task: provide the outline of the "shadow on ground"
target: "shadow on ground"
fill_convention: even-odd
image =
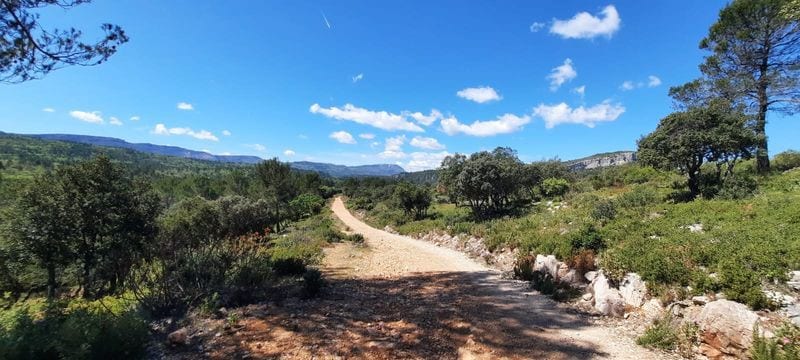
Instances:
[[[277,303],[253,305],[243,308],[239,328],[216,336],[216,331],[206,331],[192,338],[192,349],[202,345],[203,350],[174,350],[169,358],[209,358],[218,359],[239,358],[266,359],[279,358],[318,359],[333,358],[382,359],[410,358],[419,359],[495,359],[500,358],[523,359],[579,359],[608,356],[597,351],[597,345],[569,339],[558,333],[558,329],[577,329],[589,325],[579,317],[560,310],[551,302],[536,298],[541,295],[526,293],[519,282],[499,280],[492,272],[467,272],[428,273],[388,279],[346,279],[334,269],[327,269],[328,283],[322,296],[312,300],[287,299]]]

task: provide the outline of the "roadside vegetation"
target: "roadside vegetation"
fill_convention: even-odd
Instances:
[[[332,194],[332,181],[314,173],[300,173],[273,159],[253,167],[221,166],[195,161],[169,160],[147,170],[139,165],[147,164],[153,156],[112,150],[110,156],[93,154],[103,149],[63,143],[24,139],[11,136],[0,139],[9,152],[3,154],[2,202],[3,224],[0,245],[0,359],[105,358],[116,356],[141,359],[152,336],[149,322],[166,317],[179,318],[191,311],[211,313],[222,307],[233,307],[289,296],[308,298],[318,296],[325,281],[315,266],[320,262],[324,244],[346,238],[333,225],[324,203]],[[55,153],[54,147],[67,150]]]

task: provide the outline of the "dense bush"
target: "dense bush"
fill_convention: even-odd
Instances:
[[[656,319],[652,325],[646,329],[642,335],[635,340],[638,345],[665,350],[673,350],[678,345],[678,336],[672,324],[672,318],[668,316],[660,319]]]
[[[565,179],[561,178],[548,178],[544,179],[541,185],[541,191],[544,196],[549,198],[560,197],[566,194],[569,189],[569,181]]]
[[[95,302],[70,304],[62,303],[53,303],[42,308],[23,306],[17,306],[0,314],[0,359],[77,359],[144,358],[146,344],[149,339],[149,330],[146,322],[128,307],[114,311],[108,310],[109,306]]]
[[[774,169],[778,171],[785,171],[796,168],[800,167],[800,152],[793,150],[789,150],[776,155],[772,160],[771,164]]]

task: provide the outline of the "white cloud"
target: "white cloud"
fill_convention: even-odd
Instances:
[[[329,137],[343,144],[356,144],[355,140],[351,134],[345,131],[338,131],[330,134]]]
[[[625,108],[619,104],[612,104],[608,100],[599,104],[586,108],[583,106],[573,109],[564,102],[554,105],[549,105],[541,104],[534,109],[534,115],[541,117],[545,122],[546,128],[552,128],[561,124],[582,124],[588,127],[592,128],[599,122],[608,122],[616,120],[619,116],[625,112]]]
[[[228,130],[223,130],[222,133],[225,136],[230,136],[233,134]]]
[[[436,138],[416,136],[411,140],[410,145],[419,148],[429,150],[439,150],[446,149],[444,145],[438,142]]]
[[[660,85],[661,85],[662,82],[661,79],[656,76],[652,75],[648,76],[648,82],[647,86],[650,87],[656,87]]]
[[[98,124],[102,124],[104,121],[102,117],[101,118],[101,113],[97,111],[90,112],[75,110],[69,113],[71,117],[86,122]]]
[[[254,150],[258,152],[266,152],[267,150],[266,146],[257,143],[255,144],[244,144],[244,147],[246,147]]]
[[[572,93],[573,92],[580,95],[582,97],[584,97],[585,93],[585,89],[586,87],[587,86],[583,85],[572,89]]]
[[[559,66],[552,69],[551,73],[547,77],[550,81],[550,90],[555,91],[564,83],[573,79],[577,76],[577,72],[575,70],[572,65],[572,59],[567,58],[562,65]]]
[[[445,157],[451,155],[449,152],[445,151],[439,152],[414,152],[409,155],[410,160],[402,166],[408,171],[418,171],[438,168]]]
[[[449,135],[453,135],[459,133],[463,133],[467,135],[482,137],[512,133],[521,130],[531,119],[529,115],[519,116],[511,114],[504,114],[495,120],[481,121],[476,121],[469,125],[460,123],[455,117],[452,117],[441,120],[442,130]]]
[[[375,138],[375,135],[370,133],[361,133],[360,135],[359,133],[359,138],[370,140]]]
[[[405,112],[403,115],[410,117],[417,121],[419,123],[428,126],[435,122],[437,120],[443,118],[443,114],[434,108],[429,115],[425,115],[420,112],[415,112],[413,113],[409,112]]]
[[[217,137],[210,132],[205,130],[195,131],[190,128],[186,127],[179,127],[167,128],[164,124],[160,123],[155,126],[152,132],[153,134],[166,136],[173,135],[183,135],[192,137],[200,140],[219,141],[218,137]]]
[[[55,111],[55,109],[48,107],[42,109],[43,112],[54,113]]]
[[[530,31],[535,33],[536,32],[540,31],[542,29],[546,26],[546,24],[541,22],[535,22],[530,25]]]
[[[134,121],[139,121],[141,119],[140,116],[131,116],[129,119],[129,120]]]
[[[184,102],[179,102],[177,105],[177,109],[182,110],[191,111],[189,110],[194,110],[194,108],[192,104]]]
[[[497,101],[503,98],[491,87],[487,86],[481,87],[466,88],[461,90],[457,92],[457,96],[469,100],[479,103],[484,103],[492,101]]]
[[[384,151],[378,155],[382,158],[401,159],[406,157],[406,154],[403,152],[402,147],[406,140],[405,135],[401,135],[394,137],[386,138],[385,141]]]
[[[124,124],[118,118],[114,117],[110,117],[109,124],[118,126],[122,126]]]
[[[624,91],[627,91],[632,90],[636,88],[636,83],[635,85],[632,81],[626,80],[620,85],[620,89]]]
[[[283,153],[284,155],[288,157],[292,157],[293,156],[297,154],[292,150],[290,149],[286,149]]]
[[[352,82],[355,83],[359,82],[359,81],[363,80],[364,76],[364,74],[363,73],[359,73],[358,75],[352,77]]]
[[[422,128],[415,124],[409,121],[402,115],[395,114],[384,111],[373,111],[366,109],[357,107],[351,104],[347,104],[342,108],[335,107],[323,108],[318,104],[314,103],[309,109],[311,113],[323,115],[330,118],[352,121],[360,124],[369,125],[381,129],[389,131],[402,130],[416,132],[425,132]]]
[[[551,27],[550,32],[568,39],[591,39],[600,36],[605,36],[609,38],[619,29],[621,20],[617,11],[613,5],[607,5],[597,17],[587,12],[580,12],[570,19],[566,20],[562,20],[554,19]]]

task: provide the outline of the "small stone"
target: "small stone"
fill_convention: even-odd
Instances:
[[[593,298],[593,294],[591,293],[586,293],[582,295],[582,300],[585,301],[591,301]]]
[[[167,337],[168,342],[173,345],[180,345],[182,346],[188,344],[189,335],[188,333],[188,329],[184,327],[180,329],[169,334]]]

